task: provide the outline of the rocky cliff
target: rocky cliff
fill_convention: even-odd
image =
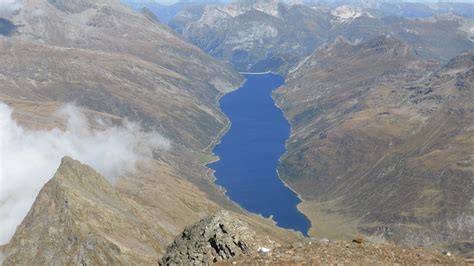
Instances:
[[[272,248],[276,245],[275,241],[270,240],[270,238],[259,235],[251,228],[249,224],[239,220],[237,216],[224,211],[218,213],[208,217],[193,225],[186,228],[174,241],[166,250],[166,254],[162,259],[161,264],[166,265],[189,264],[208,264],[231,259],[238,256],[252,254],[263,248]]]

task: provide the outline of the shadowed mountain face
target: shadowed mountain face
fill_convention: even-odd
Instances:
[[[472,241],[474,209],[472,196],[474,161],[472,151],[474,136],[474,87],[474,56],[471,51],[461,54],[442,66],[419,59],[405,43],[390,37],[381,37],[354,46],[341,38],[313,54],[290,75],[285,85],[275,93],[278,105],[282,107],[292,126],[292,133],[288,143],[288,150],[282,161],[280,172],[283,179],[304,197],[305,202],[299,207],[313,220],[313,234],[340,237],[359,231],[370,234],[380,235],[404,244],[435,246]],[[337,229],[338,218],[344,226]]]
[[[354,43],[360,43],[376,37],[382,34],[391,35],[408,43],[420,57],[446,61],[460,52],[471,47],[473,43],[471,29],[474,25],[472,19],[450,15],[445,15],[421,19],[409,19],[392,16],[385,16],[377,10],[348,6],[340,6],[331,8],[322,6],[287,5],[273,1],[258,1],[252,8],[235,3],[224,5],[209,5],[203,8],[189,8],[180,12],[169,24],[187,39],[213,56],[232,63],[241,71],[259,71],[272,70],[285,74],[302,59],[310,54],[322,44],[334,41],[337,36],[342,36]]]

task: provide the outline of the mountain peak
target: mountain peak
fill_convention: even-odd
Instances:
[[[75,177],[79,176],[77,174],[81,172],[85,171],[89,173],[93,173],[94,175],[98,175],[95,171],[95,170],[79,161],[72,158],[68,156],[64,156],[61,160],[61,162],[55,175],[55,178],[60,178],[64,176],[71,177]]]
[[[414,54],[411,49],[406,43],[400,40],[389,35],[381,35],[377,37],[359,45],[360,48],[368,50],[373,50],[379,52],[396,56],[401,56],[399,55],[406,56]]]
[[[157,261],[164,243],[163,228],[156,222],[158,218],[154,212],[124,197],[103,177],[92,168],[80,162],[69,157],[64,157],[54,177],[43,186],[29,212],[17,229],[11,241],[4,249],[5,265],[21,263],[29,264],[79,264],[88,265],[109,263],[116,264],[131,264],[131,262],[142,264],[149,264]]]
[[[57,171],[53,177],[53,178],[49,181],[53,183],[60,182],[62,187],[65,188],[66,187],[73,190],[78,188],[82,188],[86,191],[96,193],[99,195],[106,192],[111,194],[115,196],[115,190],[109,182],[101,175],[88,165],[83,164],[79,161],[65,155],[62,159]]]
[[[472,51],[465,51],[460,54],[456,56],[449,60],[445,67],[450,69],[459,68],[470,68],[474,67],[474,52]]]
[[[353,45],[349,40],[344,37],[340,35],[336,37],[336,38],[333,42],[328,45],[326,49],[334,50],[338,51],[339,50],[347,50],[354,46]]]

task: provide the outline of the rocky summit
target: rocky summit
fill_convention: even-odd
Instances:
[[[265,249],[275,246],[276,242],[257,234],[248,224],[240,220],[226,211],[222,211],[212,216],[210,216],[191,226],[187,227],[174,241],[167,249],[166,255],[162,259],[160,264],[165,265],[191,264],[196,265],[214,263],[220,261],[228,260],[237,256],[254,254],[260,249]]]

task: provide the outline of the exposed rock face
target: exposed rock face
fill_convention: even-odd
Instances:
[[[223,5],[209,5],[202,8],[190,8],[182,11],[169,23],[188,40],[214,56],[230,62],[241,71],[262,71],[271,70],[286,74],[301,60],[323,44],[334,41],[339,35],[354,43],[361,43],[383,34],[389,34],[406,42],[422,57],[445,60],[472,46],[472,20],[463,17],[449,16],[440,16],[432,18],[414,20],[391,16],[385,17],[376,10],[342,6],[332,8],[320,6],[292,5],[271,1],[256,1],[253,6],[234,3]]]
[[[240,70],[245,71],[280,70],[285,71],[292,65],[298,62],[301,58],[310,53],[319,45],[323,43],[330,26],[328,14],[317,11],[302,5],[295,5],[289,6],[277,1],[258,1],[253,5],[243,6],[237,3],[233,3],[226,5],[208,5],[201,9],[194,8],[182,11],[171,21],[170,25],[183,35],[187,39],[213,56],[230,62]]]
[[[255,253],[261,246],[270,247],[275,246],[275,242],[260,236],[246,223],[240,220],[235,216],[226,211],[221,211],[216,214],[208,217],[193,225],[186,228],[174,241],[167,249],[167,253],[161,260],[161,265],[175,265],[190,264],[197,265],[214,263],[220,261],[226,260],[243,255],[249,255]]]
[[[112,264],[153,264],[158,260],[161,248],[165,244],[163,239],[164,229],[156,222],[159,218],[152,210],[124,197],[111,186],[107,180],[88,166],[65,156],[53,178],[43,187],[31,209],[22,223],[18,227],[12,240],[4,249],[4,260],[3,265],[30,265],[35,264],[50,265],[55,264],[59,265],[78,264],[83,265]]]
[[[444,66],[438,66],[432,62],[420,60],[406,44],[392,37],[381,37],[355,46],[341,39],[321,49],[304,61],[275,95],[278,105],[282,107],[292,126],[292,133],[280,169],[281,177],[305,199],[300,209],[312,217],[313,227],[309,234],[343,238],[358,232],[380,235],[400,243],[412,245],[440,246],[460,242],[472,242],[474,233],[473,162],[472,151],[474,135],[473,55],[470,51],[457,56]]]

